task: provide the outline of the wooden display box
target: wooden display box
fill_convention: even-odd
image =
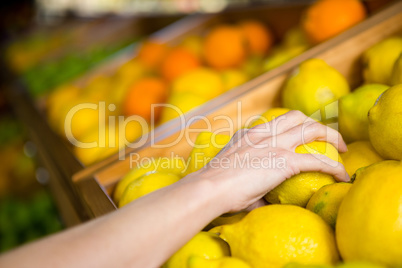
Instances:
[[[199,132],[207,130],[215,131],[223,128],[233,130],[240,128],[252,117],[260,114],[270,108],[280,105],[280,95],[281,89],[288,76],[297,65],[309,58],[319,58],[324,60],[343,74],[353,89],[362,83],[360,58],[362,53],[371,46],[388,37],[402,32],[402,2],[397,1],[380,12],[370,17],[363,22],[332,39],[314,47],[285,64],[250,81],[245,84],[218,97],[186,115],[186,121],[195,116],[201,116],[206,120],[195,120],[183,126],[181,124],[180,119],[173,120],[155,129],[152,136],[148,137],[147,142],[141,147],[134,149],[126,149],[125,160],[119,160],[117,154],[102,162],[89,167],[75,174],[73,180],[82,198],[91,212],[93,218],[117,209],[111,198],[115,184],[130,170],[131,154],[136,158],[169,156],[173,155],[187,158],[192,148],[190,139],[193,143]],[[180,27],[173,25],[157,37],[173,42],[187,32],[193,33],[204,28],[218,19],[214,17],[206,19],[193,17],[188,24],[182,24],[183,31],[179,31]],[[295,19],[301,10],[295,9]],[[231,119],[232,124],[227,121],[223,117]],[[207,129],[209,124],[212,129]]]

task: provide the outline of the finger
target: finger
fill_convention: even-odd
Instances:
[[[338,181],[349,182],[350,178],[342,164],[327,157],[323,155],[315,154],[299,154],[296,153],[287,159],[288,161],[292,160],[292,162],[288,164],[295,169],[295,173],[297,174],[301,172],[319,172],[331,175]]]
[[[293,151],[297,146],[315,141],[324,141],[330,143],[341,152],[347,152],[347,147],[342,137],[339,132],[335,130],[320,123],[313,121],[315,122],[308,122],[294,127],[276,137],[276,141],[279,146],[284,145],[289,148]]]
[[[275,118],[268,122],[267,123],[258,125],[252,128],[253,129],[265,128],[265,126],[263,125],[269,124],[273,127],[277,134],[283,133],[289,129],[294,127],[294,126],[302,124],[306,122],[315,122],[315,120],[307,116],[302,112],[298,110],[293,110]]]
[[[241,146],[241,141],[244,136],[249,130],[250,129],[242,128],[235,132],[235,133],[231,138],[229,142],[225,145],[219,153],[218,155],[228,151],[229,150],[233,150],[236,148],[242,147]]]
[[[314,122],[316,121],[307,116],[300,111],[296,110],[292,110],[264,124],[260,124],[250,129],[250,133],[258,133],[262,134],[260,138],[264,138],[274,136],[281,134],[298,125],[308,122]]]

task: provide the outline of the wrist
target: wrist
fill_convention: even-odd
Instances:
[[[228,198],[226,197],[227,189],[223,184],[223,180],[219,179],[217,174],[214,175],[204,169],[201,169],[188,175],[182,179],[183,182],[187,182],[193,184],[194,196],[199,200],[203,207],[202,209],[207,209],[214,213],[214,217],[217,217],[221,215],[230,211],[230,204],[228,204]]]

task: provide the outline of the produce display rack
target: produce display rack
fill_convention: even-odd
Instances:
[[[233,127],[240,128],[249,117],[257,115],[278,104],[281,87],[288,76],[297,65],[309,58],[319,58],[324,60],[339,71],[345,76],[352,87],[358,86],[361,81],[361,69],[359,60],[362,53],[372,45],[392,35],[402,33],[402,1],[395,1],[386,7],[370,16],[364,21],[335,37],[310,49],[302,54],[279,67],[260,76],[216,98],[186,114],[186,119],[198,115],[205,116],[211,123],[213,130],[224,127],[228,127],[224,122],[214,121],[213,117],[219,115],[226,115],[238,124]],[[117,155],[112,156],[105,160],[85,168],[73,155],[71,151],[61,139],[51,130],[42,113],[26,92],[22,84],[14,84],[5,86],[7,95],[18,116],[28,129],[32,141],[36,144],[41,161],[50,174],[50,186],[53,191],[57,203],[68,226],[103,215],[117,209],[111,198],[112,191],[118,180],[128,172],[130,168],[128,156],[125,160],[119,160]],[[126,155],[137,153],[142,157],[150,157],[169,156],[171,152],[186,158],[192,147],[183,139],[178,138],[182,130],[194,141],[197,134],[193,129],[201,129],[205,126],[202,121],[196,121],[182,129],[179,119],[175,119],[154,129],[153,141],[160,145],[167,144],[176,138],[178,142],[168,148],[155,148],[151,146],[150,136],[144,145],[135,149],[126,149]],[[222,19],[222,15],[191,15],[156,33],[153,37],[166,42],[175,42],[183,36],[200,32],[207,27]],[[292,16],[280,18],[275,10],[271,11],[273,15],[272,26],[276,22],[283,27],[282,32],[296,24],[300,17],[302,6],[289,7],[288,11]],[[108,72],[126,60],[127,52],[122,52],[111,61],[95,70],[79,80],[83,81],[95,74],[101,72]],[[241,120],[239,119],[238,102],[242,102]],[[242,15],[231,13],[229,17]],[[287,25],[283,25],[282,21],[287,21]]]

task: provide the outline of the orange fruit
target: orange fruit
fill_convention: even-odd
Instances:
[[[302,27],[309,39],[314,43],[318,43],[328,39],[338,34],[363,20],[366,16],[366,11],[362,3],[358,0],[320,0],[308,8],[302,22]]]
[[[189,71],[194,69],[200,66],[200,61],[198,57],[194,53],[189,50],[185,48],[177,47],[169,52],[165,59],[163,61],[161,67],[161,73],[164,78],[170,81]]]
[[[125,116],[135,115],[139,115],[150,123],[151,117],[152,104],[165,103],[168,96],[168,88],[166,84],[162,79],[154,77],[147,77],[139,80],[132,85],[127,94],[123,104],[123,112]],[[154,120],[157,121],[160,115],[162,107],[157,107],[154,111]]]
[[[147,67],[153,69],[157,68],[165,57],[169,50],[169,47],[165,44],[159,43],[155,41],[145,41],[141,46],[138,52],[137,56],[141,63],[142,63]]]
[[[206,61],[210,66],[219,69],[224,69],[229,68],[236,67],[242,64],[245,59],[246,55],[246,44],[244,35],[242,30],[238,27],[227,25],[221,25],[212,29],[209,33],[205,38],[203,45],[203,54]]]
[[[254,20],[247,20],[240,22],[239,26],[242,30],[246,40],[250,53],[256,55],[262,55],[266,54],[271,47],[273,43],[273,36],[270,30],[262,23],[258,21]]]

